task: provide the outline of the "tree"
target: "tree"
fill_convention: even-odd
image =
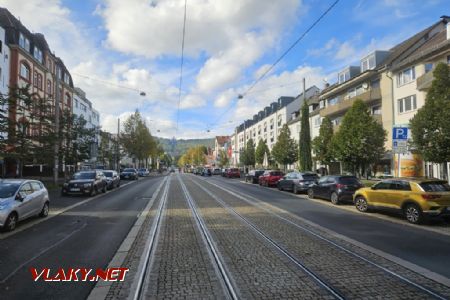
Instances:
[[[301,124],[299,144],[299,162],[300,170],[305,171],[311,171],[312,167],[311,148],[310,126],[309,125],[309,110],[306,101],[301,110]]]
[[[254,166],[255,164],[255,146],[253,141],[254,140],[250,138],[247,142],[246,145],[246,147],[240,156],[241,164],[243,164],[245,166]]]
[[[265,153],[267,153],[268,157],[270,155],[270,151],[267,145],[263,139],[260,139],[256,148],[255,153],[255,160],[257,164],[262,165],[264,160]]]
[[[312,148],[315,154],[315,160],[320,162],[325,165],[329,165],[333,161],[333,157],[331,141],[333,136],[333,126],[330,117],[325,117],[322,121],[319,131],[319,135],[312,142]]]
[[[229,163],[229,158],[227,152],[228,151],[223,150],[219,150],[219,165],[220,167],[224,167],[228,165]]]
[[[412,135],[413,144],[426,161],[437,163],[442,163],[450,161],[450,67],[443,63],[439,63],[433,72],[434,79],[430,88],[427,94],[424,106],[419,109],[415,116],[411,119],[410,124]]]
[[[365,103],[358,98],[347,112],[343,118],[341,126],[332,139],[332,145],[337,160],[341,161],[348,168],[355,174],[361,177],[362,171],[366,170],[369,165],[378,161],[384,152],[384,145],[386,138],[386,133],[381,124],[376,121],[371,115],[369,110]]]
[[[282,128],[278,137],[278,139],[272,150],[272,155],[276,162],[284,166],[285,171],[286,169],[286,165],[294,163],[297,159],[298,147],[296,142],[290,136],[290,131],[286,123]]]

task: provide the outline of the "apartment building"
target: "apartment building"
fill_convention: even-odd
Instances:
[[[434,68],[438,63],[442,62],[450,65],[450,17],[444,16],[439,21],[412,37],[407,47],[403,47],[402,54],[393,61],[390,72],[394,80],[393,85],[393,94],[394,126],[404,127],[408,127],[410,121],[417,111],[424,105],[428,89],[429,89],[434,78],[432,72]],[[424,162],[420,156],[411,148],[407,152],[395,155],[395,167],[394,174],[402,176],[424,176],[443,178],[450,178],[449,170],[450,164],[435,164],[428,162]]]
[[[32,33],[16,18],[6,8],[0,8],[0,25],[5,31],[5,42],[1,50],[9,48],[9,81],[8,83],[9,91],[16,88],[21,88],[28,87],[30,93],[42,99],[46,99],[54,112],[55,102],[55,97],[57,88],[60,102],[60,109],[71,111],[73,94],[73,84],[71,76],[61,59],[55,56],[51,51],[44,36],[39,33]],[[20,115],[17,114],[17,109],[12,107],[9,114],[9,118],[16,121],[19,124],[24,123],[29,116],[30,112],[26,112]],[[16,174],[16,160],[6,157],[5,160],[7,167],[7,174],[12,175]],[[39,126],[25,128],[29,136],[35,136],[39,134],[40,128]],[[14,132],[19,128],[10,128],[10,132]],[[58,87],[54,84],[59,81]]]
[[[264,140],[271,151],[277,140],[279,133],[284,124],[287,124],[292,118],[293,113],[299,110],[302,104],[303,93],[296,97],[288,97],[284,96],[279,98],[276,102],[273,102],[268,106],[254,115],[252,119],[248,119],[236,128],[234,133],[231,137],[232,151],[232,164],[236,166],[239,165],[240,157],[240,153],[245,149],[247,141],[251,138],[256,145],[258,144],[259,140]],[[306,99],[320,92],[320,91],[316,86],[312,86],[305,91]]]
[[[74,115],[78,116],[82,116],[86,121],[86,129],[94,129],[96,132],[96,137],[94,142],[91,147],[90,152],[90,159],[87,163],[94,165],[96,164],[97,160],[99,144],[100,144],[100,118],[99,113],[93,106],[91,101],[86,97],[86,93],[79,87],[75,87],[74,92],[75,90],[74,97],[72,104],[73,104],[72,110]]]

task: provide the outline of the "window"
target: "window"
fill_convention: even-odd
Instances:
[[[372,89],[379,88],[380,86],[380,79],[378,79],[371,82],[371,87]]]
[[[2,50],[3,48],[2,45],[3,47],[2,42],[0,39],[0,53],[2,53]]]
[[[37,71],[34,71],[33,82],[33,84],[36,88],[38,86],[37,83],[38,79],[37,81],[37,75],[38,75]]]
[[[425,63],[425,73],[427,73],[433,70],[433,63]]]
[[[450,55],[448,56],[447,57],[447,64],[450,64]]]
[[[75,107],[78,108],[78,100],[77,99],[73,100],[75,101]]]
[[[338,103],[338,99],[339,98],[335,97],[331,99],[329,99],[327,100],[328,104],[328,106],[332,106],[337,104]]]
[[[80,104],[81,108],[82,111],[86,112],[86,106],[84,104]]]
[[[382,113],[382,109],[380,105],[378,106],[376,106],[372,107],[371,111],[373,115],[381,115]]]
[[[415,81],[415,67],[413,67],[406,69],[397,75],[397,82],[398,86],[399,86],[412,82],[414,79]]]
[[[37,76],[37,85],[38,89],[42,90],[43,88],[42,75],[38,73]]]
[[[350,79],[350,72],[351,71],[347,70],[346,71],[339,73],[338,78],[338,83],[340,84]]]
[[[70,95],[66,93],[65,96],[66,104],[70,106],[71,106],[71,99]]]
[[[315,127],[319,127],[321,125],[322,119],[321,117],[317,117],[316,119],[315,117],[314,123]]]
[[[28,81],[30,81],[31,80],[30,75],[30,70],[29,66],[25,63],[22,62],[20,66],[20,76]]]
[[[361,60],[361,72],[363,72],[367,70],[370,70],[375,68],[375,55],[371,55]]]
[[[60,80],[62,76],[62,71],[60,67],[57,67],[57,76]]]
[[[403,113],[416,110],[417,108],[417,106],[416,95],[412,95],[398,100],[398,109],[399,113]]]
[[[365,89],[364,89],[361,84],[360,86],[358,86],[349,90],[348,91],[347,96],[346,94],[345,99],[349,99],[357,96],[363,93],[364,93]]]
[[[325,107],[325,100],[321,100],[319,103],[319,108],[321,109]]]
[[[65,72],[64,77],[64,82],[67,84],[71,83],[70,82],[70,78],[67,72],[66,74]]]
[[[48,94],[52,94],[52,84],[50,80],[47,80],[47,92]]]
[[[30,43],[28,39],[21,33],[20,32],[19,41],[19,46],[24,49],[28,52],[30,52]]]
[[[33,55],[35,59],[39,61],[41,64],[43,61],[42,51],[39,48],[35,47],[34,48]]]

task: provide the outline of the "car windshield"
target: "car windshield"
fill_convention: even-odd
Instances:
[[[124,169],[123,172],[135,172],[135,170],[130,168],[126,168],[128,169]]]
[[[112,177],[113,176],[113,172],[103,172],[106,177]]]
[[[229,170],[232,172],[236,172],[239,170],[237,168],[233,168]]]
[[[360,184],[359,180],[355,177],[341,177],[338,181],[339,181],[339,183],[344,184],[351,185],[349,184],[354,185],[358,185]]]
[[[139,169],[139,171],[144,172],[147,170],[144,168],[141,169]]]
[[[92,172],[79,172],[81,173],[76,173],[73,175],[73,179],[77,179],[75,180],[82,179],[95,179],[96,173]]]
[[[274,176],[283,176],[283,173],[279,171],[274,171],[269,173],[271,174],[269,175]]]
[[[447,182],[443,181],[436,181],[434,182],[424,182],[419,184],[423,189],[424,191],[429,192],[445,192],[450,191],[450,186]]]
[[[0,198],[8,198],[13,196],[16,192],[20,186],[20,184],[16,183],[0,183]]]

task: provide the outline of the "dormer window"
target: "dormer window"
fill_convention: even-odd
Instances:
[[[66,72],[64,75],[64,81],[67,85],[68,84],[70,83],[70,79],[68,74]]]
[[[375,68],[376,67],[375,58],[375,54],[371,54],[373,55],[370,55],[361,60],[361,72],[365,72],[367,70],[371,70]]]
[[[19,46],[28,52],[30,52],[30,43],[28,39],[21,33],[20,32],[19,39]]]
[[[351,71],[347,70],[342,72],[338,74],[338,80],[339,84],[343,83],[348,80],[350,79],[350,72]]]
[[[42,52],[39,48],[35,47],[34,48],[33,55],[35,59],[39,61],[41,64],[43,61],[43,57]]]

